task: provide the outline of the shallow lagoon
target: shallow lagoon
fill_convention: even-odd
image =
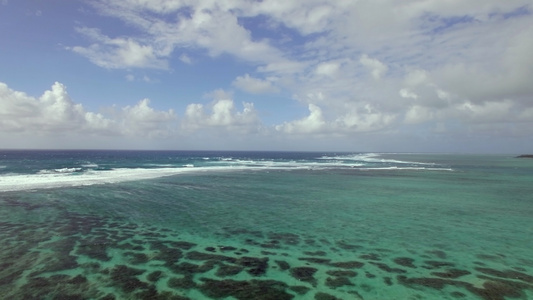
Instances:
[[[533,212],[533,162],[502,156],[478,156],[389,154],[349,163],[357,167],[298,168],[269,168],[256,157],[246,162],[248,167],[212,172],[208,170],[133,181],[0,192],[0,296],[12,299],[367,299],[533,299],[533,227],[530,223]],[[402,168],[407,161],[428,164],[431,168],[418,168],[416,164]],[[316,162],[337,163],[329,155]],[[102,161],[91,158],[93,165],[103,165]]]

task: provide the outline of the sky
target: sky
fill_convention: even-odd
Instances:
[[[297,1],[273,0],[0,0],[0,149],[164,149],[187,150],[278,150],[301,151],[514,153],[533,153],[533,0],[315,0]]]

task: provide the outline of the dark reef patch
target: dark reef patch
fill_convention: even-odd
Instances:
[[[244,257],[240,257],[236,262],[237,264],[247,268],[247,272],[251,275],[256,276],[264,275],[265,274],[268,267],[268,258],[264,258]]]
[[[324,251],[320,251],[321,250],[317,251],[304,251],[303,253],[310,256],[325,256],[328,254]]]
[[[220,264],[218,269],[215,275],[219,277],[223,277],[232,276],[236,275],[241,272],[244,268],[239,266],[229,265],[224,264]]]
[[[283,261],[277,260],[275,262],[279,267],[282,271],[284,271],[290,269],[290,265],[287,262]]]
[[[477,288],[471,285],[466,286],[468,290],[486,300],[504,300],[507,298],[517,298],[526,299],[524,294],[522,290],[527,288],[529,286],[510,281],[505,281],[501,280],[495,281],[488,280],[483,284],[483,288]]]
[[[229,297],[234,297],[237,299],[278,300],[289,300],[294,298],[294,296],[286,292],[288,285],[280,281],[268,280],[252,280],[248,281],[224,280],[216,280],[205,278],[201,278],[202,283],[198,287],[203,294],[209,297],[217,299]]]
[[[476,257],[482,260],[484,260],[498,262],[502,260],[502,257],[497,255],[481,254],[477,254]]]
[[[371,254],[364,254],[359,256],[359,258],[366,260],[369,260],[380,261],[381,259],[379,255],[374,253],[369,253]]]
[[[129,258],[130,263],[136,265],[140,264],[144,264],[148,262],[149,261],[149,257],[146,254],[142,253],[129,252],[125,252],[124,255]]]
[[[171,270],[175,273],[185,275],[191,275],[198,273],[203,273],[209,271],[214,268],[214,266],[218,263],[215,261],[209,260],[200,265],[193,264],[188,262],[184,262],[177,265],[173,265],[171,266]]]
[[[144,270],[131,268],[124,265],[116,265],[110,272],[110,277],[114,284],[122,289],[125,293],[131,293],[137,290],[145,290],[149,288],[148,284],[139,280],[137,276],[145,272]]]
[[[220,246],[219,244],[218,248],[222,251],[224,252],[228,251],[232,251],[237,250],[237,248],[230,246]]]
[[[303,241],[308,245],[315,245],[316,241],[313,239],[307,239]]]
[[[297,267],[290,269],[290,271],[291,275],[298,280],[311,283],[314,286],[316,286],[316,280],[314,277],[314,275],[317,270],[316,268],[308,267]]]
[[[440,259],[445,259],[447,258],[447,254],[444,251],[440,250],[432,250],[430,251],[426,251],[426,253],[428,253]]]
[[[457,298],[457,299],[466,297],[467,295],[463,293],[458,291],[453,291],[455,292],[451,292],[450,295],[455,298]]]
[[[330,263],[327,265],[339,268],[350,269],[355,269],[360,268],[365,265],[364,264],[364,263],[357,261],[349,261],[345,262],[340,262]]]
[[[270,240],[265,243],[259,244],[259,246],[263,248],[274,249],[279,249],[281,248],[280,243],[278,240]]]
[[[226,236],[230,237],[236,235],[247,235],[252,236],[258,238],[262,238],[264,237],[262,231],[258,231],[241,228],[232,228],[224,227],[226,228],[222,228],[227,232],[228,235]]]
[[[310,288],[303,286],[290,286],[290,290],[294,291],[295,292],[300,295],[305,295],[310,289]]]
[[[352,277],[356,277],[357,275],[357,273],[353,271],[347,270],[330,270],[325,273],[331,276],[335,276]]]
[[[104,261],[108,261],[112,258],[107,254],[107,249],[108,243],[106,240],[100,241],[86,240],[81,242],[77,249],[76,253],[79,255],[85,255],[93,259]]]
[[[301,238],[297,235],[292,233],[270,233],[269,235],[268,233],[268,238],[274,240],[278,240],[282,242],[287,245],[295,245],[299,244]]]
[[[127,243],[118,244],[114,245],[113,248],[125,250],[143,251],[144,249],[142,246],[138,245],[134,245],[131,243],[125,242]]]
[[[343,300],[332,295],[322,292],[318,292],[317,294],[316,292],[314,299],[317,300]]]
[[[350,281],[348,277],[328,277],[326,280],[325,284],[329,287],[335,289],[339,287],[346,286],[353,286],[354,284]]]
[[[384,282],[387,286],[391,286],[393,285],[392,278],[390,277],[384,277],[383,280],[384,278]]]
[[[299,257],[301,258],[297,258],[302,261],[306,261],[311,263],[322,264],[330,264],[328,263],[332,260],[324,258],[306,257]]]
[[[444,272],[433,272],[430,274],[438,277],[454,279],[470,274],[471,274],[471,272],[466,270],[454,269],[449,269]]]
[[[416,268],[416,266],[412,263],[414,263],[414,259],[406,257],[399,257],[392,260],[398,265],[410,268]]]
[[[533,288],[531,285],[525,283],[514,281],[494,278],[483,276],[478,276],[479,278],[487,280],[483,284],[483,288],[476,287],[470,283],[448,279],[438,278],[408,278],[400,274],[397,278],[399,283],[408,287],[417,286],[423,286],[441,291],[446,286],[453,286],[463,288],[485,300],[504,300],[507,298],[517,298],[526,299],[523,290]],[[456,296],[460,296],[457,293]]]
[[[454,267],[455,265],[454,263],[441,261],[437,261],[427,260],[429,261],[424,261],[425,265],[423,267],[427,269],[436,269],[446,267]]]
[[[223,262],[235,263],[237,259],[232,257],[222,255],[205,253],[200,252],[196,251],[191,251],[187,253],[185,257],[188,259],[193,260],[205,261],[203,260],[211,260]]]
[[[376,266],[380,269],[386,272],[390,273],[394,273],[401,274],[406,273],[406,271],[402,269],[396,268],[392,268],[386,264],[382,263],[374,262],[370,262],[370,264],[372,264]]]
[[[477,271],[488,275],[508,279],[514,279],[522,281],[528,283],[533,284],[533,276],[523,273],[517,271],[511,270],[500,271],[489,268],[478,268],[480,267],[474,269]]]
[[[362,246],[358,245],[349,244],[343,241],[339,241],[335,244],[340,248],[341,248],[345,250],[357,250],[362,248]]]
[[[147,277],[147,280],[151,282],[155,282],[159,280],[162,277],[163,273],[164,272],[157,270],[159,271],[154,271],[150,273]]]
[[[167,243],[172,247],[177,248],[184,250],[189,250],[196,246],[197,246],[197,244],[189,242],[183,241],[171,241]]]
[[[178,278],[170,278],[167,283],[168,286],[172,288],[185,289],[191,289],[196,287],[196,283],[194,281],[192,276],[184,276],[186,277]]]
[[[153,259],[158,260],[164,261],[165,262],[167,266],[173,264],[177,262],[183,257],[183,252],[179,249],[170,247],[161,242],[154,242],[149,246],[153,250],[158,250],[158,252]]]
[[[409,287],[414,285],[423,286],[431,288],[438,290],[442,290],[446,285],[449,285],[463,287],[464,285],[463,283],[447,279],[435,278],[424,277],[416,278],[408,278],[400,274],[397,278],[398,282],[403,285]]]

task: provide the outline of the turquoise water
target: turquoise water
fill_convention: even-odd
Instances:
[[[0,292],[3,299],[533,299],[533,160],[502,156],[414,154],[188,152],[53,151],[2,151],[0,157]]]

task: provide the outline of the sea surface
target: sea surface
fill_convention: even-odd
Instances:
[[[366,299],[533,299],[533,159],[504,155],[413,154],[373,153],[138,151],[25,151],[0,151],[0,299]]]

